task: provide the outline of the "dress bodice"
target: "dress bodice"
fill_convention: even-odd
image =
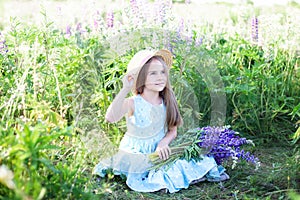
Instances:
[[[166,131],[165,125],[166,115],[166,111],[164,103],[163,103],[159,105],[154,105],[145,100],[141,95],[137,95],[135,96],[134,97],[134,112],[132,116],[126,117],[127,125],[127,130],[126,134],[129,136],[138,138],[143,139],[145,139],[153,137],[157,135],[162,131]]]

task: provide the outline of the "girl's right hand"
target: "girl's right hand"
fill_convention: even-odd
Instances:
[[[122,80],[123,84],[123,88],[130,89],[128,90],[132,89],[134,83],[134,79],[133,75],[129,74],[126,74],[123,78]]]

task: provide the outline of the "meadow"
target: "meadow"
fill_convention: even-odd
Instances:
[[[193,1],[159,1],[137,0],[119,1],[115,0],[102,3],[95,1],[77,1],[76,6],[70,1],[21,1],[1,2],[0,6],[2,13],[0,25],[0,199],[152,199],[289,199],[296,200],[300,199],[300,151],[299,147],[300,129],[300,5],[292,0],[286,6],[258,7],[248,0],[236,5],[222,2],[197,4]],[[261,164],[258,169],[245,162],[241,162],[234,168],[229,160],[225,165],[231,180],[219,183],[204,182],[193,185],[174,194],[157,192],[149,193],[140,193],[130,190],[121,177],[112,174],[100,179],[92,175],[92,170],[101,158],[112,153],[117,147],[126,130],[125,119],[113,125],[106,123],[104,117],[107,108],[122,85],[121,78],[126,71],[127,64],[134,53],[143,48],[159,49],[164,48],[169,49],[174,54],[174,62],[170,72],[172,83],[185,124],[179,130],[179,141],[189,129],[210,125],[219,126],[227,125],[239,132],[241,136],[252,140],[256,146],[244,147],[259,158]]]

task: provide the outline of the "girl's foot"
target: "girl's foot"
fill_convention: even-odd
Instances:
[[[208,178],[207,180],[211,182],[219,182],[228,180],[230,178],[228,174],[224,172],[224,173],[221,174],[220,178]]]
[[[168,193],[168,189],[165,188],[158,191],[159,192],[164,194]]]

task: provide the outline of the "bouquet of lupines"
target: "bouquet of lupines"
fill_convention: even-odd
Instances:
[[[232,167],[236,167],[235,166],[239,160],[244,160],[255,165],[257,169],[260,165],[258,158],[253,155],[249,152],[244,151],[241,146],[246,144],[250,144],[255,145],[252,141],[245,138],[240,137],[238,132],[236,132],[230,129],[229,126],[219,127],[214,127],[206,126],[208,127],[198,128],[194,129],[187,132],[185,138],[192,138],[191,140],[182,143],[171,147],[171,154],[168,160],[162,161],[156,152],[149,155],[149,160],[153,163],[153,167],[150,169],[157,169],[165,165],[170,164],[174,162],[178,159],[195,160],[201,160],[204,155],[215,157],[214,158],[219,166],[225,161],[230,160],[234,161]]]

